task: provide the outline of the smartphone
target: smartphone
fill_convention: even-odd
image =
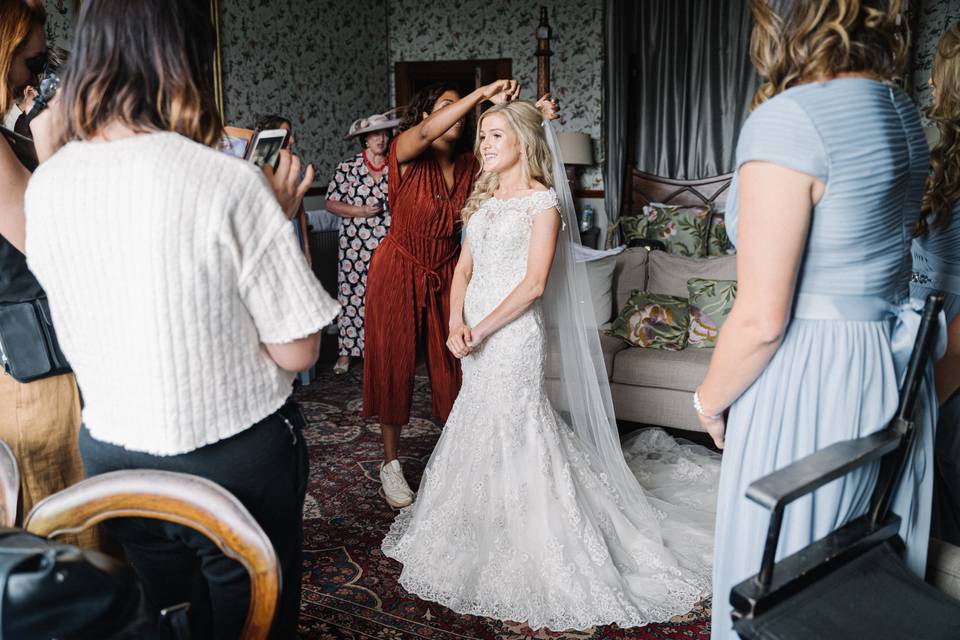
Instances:
[[[279,161],[279,152],[286,144],[289,135],[289,131],[282,129],[259,130],[251,144],[251,148],[248,154],[248,159],[259,167],[269,164],[275,171]]]

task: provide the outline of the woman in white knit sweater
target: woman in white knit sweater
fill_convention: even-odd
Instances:
[[[236,495],[263,527],[277,551],[283,575],[281,599],[271,638],[294,638],[299,607],[302,508],[308,472],[300,411],[289,401],[294,373],[317,360],[320,329],[336,317],[338,308],[309,271],[289,223],[314,175],[311,167],[299,182],[299,161],[285,153],[276,174],[268,180],[255,166],[214,150],[222,132],[212,90],[213,33],[207,15],[193,0],[124,0],[89,0],[82,4],[58,108],[47,118],[58,121],[69,141],[35,171],[26,195],[28,263],[46,290],[64,351],[73,365],[85,400],[80,449],[88,475],[126,468],[156,468],[191,473],[213,479]],[[176,525],[123,519],[112,526],[157,608],[193,599],[194,638],[235,638],[243,622],[249,595],[245,571],[204,538]],[[207,594],[192,597],[199,576]]]

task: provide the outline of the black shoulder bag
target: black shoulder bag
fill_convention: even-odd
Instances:
[[[47,639],[80,640],[190,640],[190,635],[185,606],[177,607],[174,614],[157,616],[150,608],[140,582],[131,568],[104,554],[54,542],[17,529],[0,528],[0,638],[15,640]]]
[[[25,296],[25,300],[0,302],[0,362],[5,372],[20,382],[26,382],[70,372],[70,367],[59,346],[53,326],[48,301],[37,285],[40,295]],[[32,141],[0,127],[0,131],[18,159],[29,170],[33,170],[37,163]],[[24,277],[34,278],[29,273],[24,273]],[[26,266],[24,262],[20,268],[26,272]]]
[[[54,330],[48,302],[44,295],[32,300],[20,302],[0,302],[0,358],[4,371],[20,382],[26,382],[70,372],[71,369],[59,346]]]

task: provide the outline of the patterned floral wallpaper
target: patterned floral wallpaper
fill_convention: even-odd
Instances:
[[[44,0],[44,4],[47,11],[47,17],[46,32],[49,45],[69,49],[70,35],[72,31],[74,16],[74,0]]]
[[[603,0],[450,0],[432,3],[421,0],[287,0],[279,3],[262,0],[220,0],[226,110],[229,123],[251,126],[257,113],[279,112],[294,120],[299,146],[304,157],[316,164],[320,182],[331,174],[337,162],[356,148],[341,138],[354,118],[393,107],[393,66],[398,61],[511,57],[515,76],[524,84],[524,98],[534,98],[536,71],[534,30],[539,20],[539,6],[548,5],[553,32],[552,85],[565,113],[562,129],[589,133],[594,141],[596,165],[583,173],[581,187],[602,189],[601,162]],[[916,0],[921,4],[911,80],[916,98],[922,107],[929,105],[930,93],[927,82],[938,37],[948,25],[960,19],[960,0]],[[73,17],[73,0],[44,0],[48,10],[47,34],[52,44],[68,48]]]
[[[563,110],[562,130],[587,132],[593,139],[595,165],[582,173],[581,186],[590,189],[602,189],[602,151],[600,147],[602,112],[603,0],[453,0],[432,3],[421,0],[389,0],[390,68],[390,96],[393,101],[393,70],[395,62],[480,58],[511,58],[514,76],[522,83],[522,98],[533,99],[536,88],[535,30],[539,22],[539,6],[548,6],[550,23],[552,30],[551,87]]]
[[[319,181],[325,181],[341,158],[353,152],[356,147],[342,138],[353,119],[393,107],[393,64],[398,61],[480,58],[512,58],[515,77],[524,85],[523,98],[535,98],[536,68],[534,31],[539,21],[539,6],[548,5],[553,33],[552,86],[565,114],[561,129],[589,133],[595,144],[595,165],[582,173],[581,187],[602,190],[601,164],[602,36],[602,0],[454,0],[432,3],[421,0],[290,0],[281,3],[262,0],[220,0],[225,103],[228,124],[251,127],[257,113],[277,112],[293,119],[298,145],[304,157],[316,165]],[[57,0],[45,0],[50,14],[48,37],[62,47],[69,39],[73,9],[62,15],[56,10]]]
[[[264,0],[220,0],[223,68],[227,123],[237,126],[252,127],[258,114],[277,113],[292,120],[297,145],[304,159],[314,163],[320,184],[329,182],[337,163],[358,150],[357,142],[342,140],[355,118],[385,111],[390,106],[388,96],[387,0],[286,0],[282,2],[268,2]]]
[[[931,89],[927,83],[930,78],[933,60],[940,36],[950,25],[960,20],[960,0],[921,0],[919,22],[914,38],[915,43],[911,79],[914,95],[922,109],[927,108],[931,102]]]
[[[297,145],[304,159],[315,164],[319,182],[327,183],[339,161],[357,151],[356,142],[342,141],[352,121],[359,117],[385,111],[390,105],[388,86],[387,0],[287,0],[283,2],[268,2],[264,0],[220,0],[223,71],[227,124],[252,127],[258,114],[277,113],[293,120]],[[68,48],[73,21],[73,0],[44,0],[48,13],[47,36],[50,43]]]

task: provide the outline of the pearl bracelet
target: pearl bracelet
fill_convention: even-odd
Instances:
[[[710,415],[706,413],[703,409],[700,398],[699,393],[699,388],[693,393],[693,406],[698,415],[711,420],[719,419],[722,415],[723,411],[715,415]]]

